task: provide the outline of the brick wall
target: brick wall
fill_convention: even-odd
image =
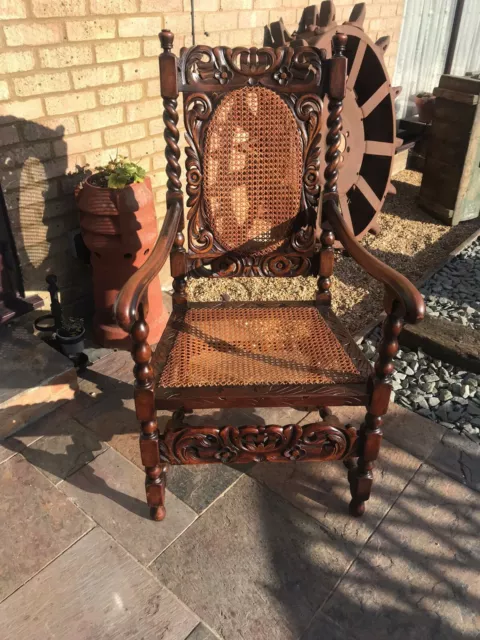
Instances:
[[[164,150],[161,101],[159,97],[158,68],[156,57],[159,53],[158,32],[163,28],[170,28],[176,35],[175,50],[191,43],[190,0],[0,0],[0,176],[28,292],[38,292],[46,298],[44,280],[46,273],[51,270],[59,275],[66,302],[81,299],[89,279],[88,271],[72,257],[69,232],[79,226],[72,195],[77,179],[75,169],[88,163],[93,167],[117,153],[128,155],[147,169],[152,179],[159,218],[163,217],[165,196]],[[307,0],[280,0],[195,0],[196,43],[235,45],[263,44],[263,25],[282,17],[288,30],[294,31]],[[367,4],[366,31],[374,40],[387,33],[393,38],[385,61],[392,74],[402,19],[403,0],[370,0]],[[347,20],[354,3],[337,0],[337,22]]]

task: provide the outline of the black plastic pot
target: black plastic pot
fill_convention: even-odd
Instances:
[[[82,329],[82,332],[77,335],[73,336],[62,335],[62,329],[59,329],[55,335],[56,340],[60,346],[62,352],[67,356],[73,356],[83,352],[84,348],[84,343],[85,329]]]

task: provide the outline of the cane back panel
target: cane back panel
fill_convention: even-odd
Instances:
[[[184,111],[187,145],[188,243],[193,275],[301,275],[312,271],[313,239],[319,191],[320,147],[323,85],[322,78],[323,52],[306,46],[295,51],[289,47],[255,49],[198,46],[182,51],[179,63],[179,90],[184,92]]]

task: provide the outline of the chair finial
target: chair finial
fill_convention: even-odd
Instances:
[[[159,35],[161,46],[164,50],[166,52],[170,51],[173,47],[174,38],[174,34],[169,30],[163,29]]]
[[[345,51],[348,39],[347,35],[343,33],[336,33],[333,38],[333,53],[334,57],[338,57],[343,56]]]

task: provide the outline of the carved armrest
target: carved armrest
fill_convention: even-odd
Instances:
[[[336,236],[353,259],[368,273],[374,278],[385,285],[387,296],[386,310],[389,314],[391,310],[388,303],[396,301],[401,307],[400,314],[407,323],[413,324],[422,320],[425,313],[425,305],[423,297],[414,285],[405,277],[368,252],[356,239],[347,226],[335,200],[336,196],[329,194],[323,204],[324,219],[328,220]]]
[[[181,201],[175,201],[169,205],[159,236],[151,253],[146,261],[129,279],[122,288],[117,297],[114,307],[114,311],[117,322],[120,327],[129,333],[138,316],[138,308],[147,291],[148,286],[164,265],[168,257],[178,230],[180,221],[183,215],[183,206]]]

